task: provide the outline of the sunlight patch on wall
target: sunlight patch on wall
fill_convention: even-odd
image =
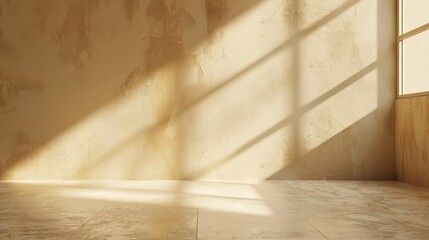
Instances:
[[[227,178],[232,179],[242,178],[250,179],[255,177],[255,173],[262,178],[266,178],[312,150],[377,109],[379,89],[378,63],[377,20],[377,3],[368,1],[364,2],[354,1],[339,1],[334,4],[315,10],[313,5],[300,4],[296,7],[292,4],[285,6],[283,26],[270,32],[277,32],[282,28],[290,35],[283,38],[289,43],[277,51],[284,57],[274,61],[283,65],[280,69],[271,68],[261,77],[259,89],[264,90],[264,84],[273,86],[276,78],[281,79],[277,88],[257,94],[253,91],[247,99],[246,83],[255,85],[257,79],[250,73],[262,71],[264,67],[277,64],[271,62],[278,53],[260,63],[246,73],[242,80],[236,82],[217,97],[204,104],[205,112],[198,115],[205,120],[199,131],[203,132],[197,139],[195,146],[199,144],[203,154],[194,157],[197,174],[193,175],[203,179]],[[301,20],[306,28],[293,35],[293,23]],[[247,42],[241,41],[242,48],[258,49],[258,41],[252,42],[247,46]],[[226,114],[234,105],[236,95],[240,101],[230,114]],[[232,114],[238,115],[237,121],[233,119]],[[253,32],[257,32],[259,28],[253,27]],[[276,95],[278,88],[282,94]],[[268,105],[262,104],[271,99]],[[233,54],[230,58],[236,62]],[[240,39],[238,33],[236,39]]]
[[[363,132],[367,126],[385,127],[393,100],[378,95],[388,96],[393,89],[385,72],[379,70],[379,46],[389,45],[395,39],[388,36],[378,38],[377,14],[381,11],[391,14],[394,8],[372,1],[322,1],[310,0],[297,3],[293,1],[202,1],[194,5],[191,1],[171,1],[151,0],[142,2],[135,12],[119,11],[119,2],[63,7],[57,17],[62,24],[47,22],[35,40],[47,54],[43,61],[37,62],[37,56],[23,62],[29,65],[29,74],[46,76],[42,82],[45,86],[36,110],[23,111],[19,109],[7,118],[9,123],[18,118],[7,134],[15,137],[16,143],[10,142],[5,149],[11,153],[10,159],[16,159],[3,177],[13,179],[237,179],[261,180],[284,168],[288,168],[296,160],[340,135],[350,142],[356,140],[346,130],[355,125],[355,132]],[[357,138],[364,136],[389,141],[382,131],[369,135],[357,133]],[[256,207],[260,214],[269,212],[254,199],[247,203]],[[18,73],[23,65],[12,62],[6,67]],[[88,14],[78,19],[71,17],[79,9]],[[34,99],[28,98],[17,105],[24,109]],[[311,174],[314,169],[312,164],[298,166]],[[366,144],[358,150],[377,156]],[[74,39],[71,34],[83,26],[84,31]],[[53,70],[47,69],[38,70],[40,65],[52,66]],[[34,123],[25,114],[38,116]],[[54,38],[45,31],[62,35]],[[224,200],[209,196],[215,202]],[[349,156],[339,151],[346,161]],[[110,25],[113,14],[116,24]],[[379,111],[380,104],[386,107]]]
[[[300,120],[300,131],[302,135],[300,139],[302,146],[300,154],[305,154],[336,135],[340,132],[356,123],[360,119],[377,109],[378,89],[377,70],[372,69],[361,78],[357,79],[349,86],[338,90],[338,92],[320,103],[302,116]]]
[[[18,179],[32,178],[36,179],[51,175],[58,179],[79,178],[108,178],[115,179],[132,177],[137,168],[134,164],[149,156],[154,160],[160,158],[167,163],[174,160],[174,146],[168,144],[169,141],[173,141],[177,134],[175,128],[174,123],[167,125],[165,131],[157,133],[148,134],[147,129],[155,124],[159,117],[156,113],[163,109],[162,100],[167,99],[171,92],[166,85],[162,85],[163,81],[156,81],[157,78],[168,77],[170,71],[167,65],[160,70],[160,75],[154,74],[150,82],[136,87],[132,92],[105,106],[71,127],[32,154],[27,157],[29,161],[23,161],[8,173],[8,177]],[[158,174],[164,174],[168,176],[174,171],[169,165],[158,168]],[[162,149],[154,149],[156,147]],[[155,155],[161,153],[163,155]]]

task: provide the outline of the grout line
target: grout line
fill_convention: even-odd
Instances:
[[[197,182],[197,211],[196,228],[196,240],[198,240],[198,236],[199,224],[199,216],[200,200],[200,195],[199,182]]]
[[[199,224],[199,207],[197,210],[196,228],[196,240],[198,240],[198,236]]]
[[[317,228],[309,221],[304,217],[306,216],[304,216],[300,213],[298,212],[299,215],[309,224],[318,232],[326,239],[328,240],[330,239],[326,236]]]
[[[98,212],[93,215],[95,216],[93,216],[80,227],[66,240],[68,240],[72,239],[82,228],[98,215],[105,207],[103,207],[103,208],[98,211]]]
[[[295,211],[292,213],[298,214],[300,216],[309,224],[318,232],[326,239],[328,240],[330,239],[323,234],[323,233],[307,220],[299,211],[299,209],[292,209]],[[279,192],[272,190],[270,191],[279,199],[280,199],[281,202],[283,202],[282,199],[283,201],[282,197]],[[283,203],[287,205],[290,207],[291,206],[286,203],[288,202]],[[307,196],[306,198],[308,198]]]

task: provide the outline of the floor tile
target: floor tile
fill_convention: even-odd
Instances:
[[[383,211],[387,212],[391,209],[376,201],[370,199],[364,198],[296,198],[294,199],[286,199],[285,201],[291,208],[305,216],[340,216],[348,213],[377,212]]]
[[[67,239],[73,234],[86,222],[93,216],[93,214],[85,213],[8,213],[2,212],[0,215],[0,239],[12,239],[16,240],[39,239],[43,240],[50,239]]]
[[[269,216],[251,215],[236,214],[230,213],[208,212],[200,212],[198,218],[199,222],[198,227],[198,238],[203,240],[208,239],[326,239],[318,231],[299,215],[295,213],[281,213]]]
[[[0,182],[0,239],[197,239],[234,239],[426,239],[429,234],[429,190],[411,185],[393,181],[294,181],[234,182],[151,181],[16,181]]]
[[[30,199],[17,201],[9,208],[3,211],[6,212],[26,212],[59,213],[95,213],[101,210],[106,204],[105,202],[99,201],[85,200],[81,200],[61,198],[38,198],[34,199]]]
[[[396,198],[382,196],[382,197],[377,196],[375,197],[370,197],[371,199],[388,208],[395,212],[418,212],[416,213],[424,212],[429,213],[429,198],[415,197],[407,197],[403,196]]]
[[[121,213],[113,213],[101,212],[88,222],[72,239],[128,239],[143,239],[147,240],[164,239],[196,239],[196,232],[197,210],[193,209],[175,209],[169,208],[167,209],[149,209],[145,212],[131,213],[133,212]]]
[[[384,218],[379,215],[367,214],[348,214],[340,217],[312,219],[306,219],[311,223],[325,236],[329,239],[372,239],[398,239],[396,240],[405,239],[426,239],[429,233],[429,229],[427,226],[417,225],[412,225],[404,224],[394,220],[389,220]]]
[[[295,210],[287,205],[279,199],[273,198],[269,200],[261,199],[251,199],[232,197],[199,196],[199,212],[225,212],[246,214],[267,215],[271,215],[275,213],[284,212],[294,212]]]

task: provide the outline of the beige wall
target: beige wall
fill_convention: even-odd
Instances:
[[[396,159],[398,179],[405,182],[423,186],[429,187],[429,96],[423,96],[417,97],[399,99],[396,102]]]
[[[0,161],[1,177],[7,179],[248,179],[393,179],[395,175],[394,162],[393,109],[395,94],[395,0],[315,0],[285,1],[234,0],[70,1],[14,1],[0,0]]]

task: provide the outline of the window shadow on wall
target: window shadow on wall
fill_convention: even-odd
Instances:
[[[27,134],[17,133],[15,144],[11,149],[12,154],[3,166],[3,175],[28,159],[51,141],[55,142],[58,135],[77,124],[85,117],[111,103],[112,95],[117,103],[131,96],[149,92],[139,89],[149,85],[149,80],[161,87],[148,88],[150,92],[165,92],[155,99],[155,108],[161,109],[157,114],[157,120],[122,137],[106,151],[96,156],[79,156],[92,160],[76,168],[77,175],[70,178],[90,178],[91,172],[103,165],[110,164],[124,149],[141,143],[143,138],[155,148],[161,132],[165,132],[174,123],[178,133],[177,144],[169,140],[166,146],[161,146],[159,152],[169,148],[172,152],[164,158],[171,158],[171,166],[163,166],[172,168],[173,175],[164,175],[171,178],[188,179],[197,179],[229,162],[286,126],[291,126],[292,147],[287,150],[295,153],[296,159],[284,159],[285,168],[272,176],[272,178],[347,178],[341,174],[332,174],[340,168],[326,166],[337,163],[328,161],[336,158],[339,162],[338,156],[329,156],[327,161],[314,162],[318,154],[327,154],[345,136],[350,136],[351,126],[347,126],[346,130],[331,138],[309,153],[302,154],[301,129],[301,116],[315,108],[358,81],[370,72],[377,70],[377,74],[384,74],[386,63],[380,51],[377,61],[364,67],[325,93],[306,104],[300,104],[300,83],[302,79],[300,67],[301,40],[310,35],[355,5],[359,1],[351,0],[344,3],[308,27],[301,30],[298,20],[292,28],[295,33],[284,42],[218,84],[197,94],[188,96],[189,91],[183,91],[185,87],[177,80],[185,79],[187,75],[181,76],[180,69],[190,62],[197,61],[186,49],[204,42],[211,44],[219,40],[219,29],[259,4],[259,1],[246,1],[240,11],[231,14],[223,1],[206,1],[205,5],[207,18],[206,23],[207,33],[200,35],[186,43],[182,38],[189,25],[193,25],[192,15],[183,11],[182,6],[177,3],[166,4],[161,1],[140,2],[147,5],[146,12],[140,19],[137,13],[126,15],[136,19],[132,24],[138,25],[140,21],[147,21],[149,29],[146,33],[141,56],[138,57],[136,66],[130,69],[124,81],[113,79],[112,85],[105,88],[98,86],[87,93],[102,91],[101,96],[90,107],[72,111],[59,104],[48,111],[47,115],[55,119],[53,115],[64,114],[59,124],[49,128],[42,141],[34,142]],[[187,138],[192,137],[194,133],[184,131],[182,127],[188,119],[187,115],[200,105],[232,86],[249,72],[286,49],[290,49],[294,60],[292,92],[290,99],[293,113],[244,142],[232,152],[225,151],[223,157],[205,167],[187,171],[189,163],[185,161],[186,155],[183,151],[187,145]],[[132,179],[141,177],[135,172],[143,168],[149,168],[146,162],[141,160],[141,156],[131,156],[132,160],[121,166],[128,171],[126,177]],[[77,11],[79,16],[81,9],[87,12],[96,11],[97,6],[73,5],[69,8],[67,16]],[[386,102],[385,98],[389,98],[382,89],[388,80],[379,77],[378,97],[379,105]],[[353,174],[351,159],[343,159],[346,172]],[[85,15],[83,25],[69,27],[75,30],[87,25],[91,18]],[[327,165],[312,175],[306,172],[321,164]],[[376,111],[363,119],[386,117]],[[66,34],[57,36],[59,43],[74,36]],[[77,37],[86,41],[87,33],[80,33]],[[378,50],[383,49],[382,44],[386,40],[380,40]],[[157,73],[161,68],[168,68],[165,73]],[[70,107],[76,104],[71,98],[68,102]],[[81,60],[73,63],[77,69]],[[385,24],[386,19],[380,19],[381,25]],[[351,143],[347,142],[343,147],[348,148]],[[25,123],[29,125],[30,118],[26,118]],[[291,12],[299,12],[299,9],[292,9]],[[67,19],[63,24],[65,29],[67,24]],[[366,125],[356,122],[356,126]],[[52,96],[53,101],[59,96]],[[301,173],[297,168],[304,168]],[[352,153],[344,153],[343,157]],[[382,109],[391,106],[381,106]],[[298,3],[291,6],[298,7]]]
[[[155,107],[164,109],[156,114],[161,118],[168,117],[180,104],[182,97],[174,79],[157,79],[155,75],[165,67],[174,68],[170,72],[174,74],[186,58],[192,58],[188,50],[206,41],[216,41],[220,34],[218,29],[256,6],[260,1],[242,1],[239,8],[230,9],[227,1],[218,1],[206,0],[197,4],[186,1],[125,1],[109,2],[93,1],[89,2],[81,1],[58,2],[54,1],[42,1],[32,4],[2,1],[2,23],[0,27],[0,38],[2,49],[8,46],[7,55],[2,55],[3,66],[0,75],[0,101],[2,134],[1,139],[1,176],[10,170],[23,164],[51,144],[60,141],[61,136],[70,131],[85,131],[80,129],[74,130],[80,123],[110,105],[123,101],[137,88],[155,81],[160,82],[160,91],[171,91],[175,93],[162,99],[154,99]],[[34,29],[28,31],[27,39],[22,40],[17,38],[14,28],[26,31],[27,25],[34,25]],[[72,162],[74,157],[62,154]],[[94,61],[105,62],[96,66]],[[19,19],[31,19],[22,21],[15,25]]]

